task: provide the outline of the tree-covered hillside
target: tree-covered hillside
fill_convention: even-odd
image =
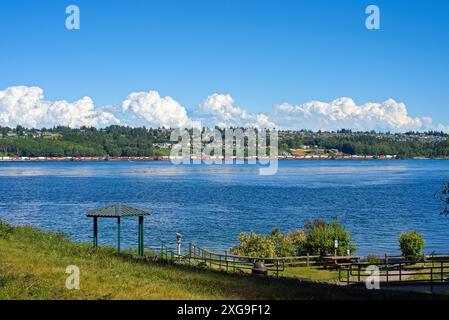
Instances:
[[[72,129],[67,127],[57,127],[49,129],[27,129],[19,126],[15,128],[0,127],[0,155],[9,156],[36,157],[66,157],[89,156],[160,156],[169,154],[171,130],[162,128],[133,128],[122,126],[111,126],[103,129],[91,128]],[[398,134],[369,132],[352,132],[348,130],[343,130],[336,132],[315,132],[302,130],[300,131],[279,131],[279,146],[280,152],[290,152],[294,149],[304,148],[304,146],[317,149],[333,150],[350,155],[396,155],[403,158],[418,157],[449,157],[449,147],[448,136],[441,132],[428,132],[424,133],[412,132]]]
[[[28,157],[34,156],[51,157],[58,157],[65,156],[69,157],[84,156],[141,156],[166,155],[168,151],[153,145],[159,142],[169,142],[170,136],[170,130],[160,129],[132,128],[117,126],[111,126],[104,129],[89,128],[73,129],[62,127],[38,130],[34,129],[29,130],[19,127],[13,130],[8,128],[0,128],[0,132],[3,136],[0,139],[0,153]]]

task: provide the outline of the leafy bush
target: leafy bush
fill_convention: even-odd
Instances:
[[[334,220],[330,223],[324,220],[317,219],[306,223],[305,227],[307,240],[306,241],[306,248],[310,254],[321,255],[333,254],[335,251],[334,244],[334,240],[338,239],[338,247],[336,251],[338,255],[346,255],[348,250],[352,253],[354,253],[356,248],[351,239],[351,236],[349,232],[345,230],[344,226],[340,224],[337,220]]]
[[[399,240],[400,244],[400,248],[404,257],[411,259],[416,260],[420,258],[422,254],[424,246],[424,239],[422,235],[416,231],[410,231],[401,234]]]
[[[275,248],[275,256],[279,257],[284,256],[292,256],[294,253],[294,248],[291,242],[287,240],[285,235],[283,234],[279,228],[275,228],[270,234],[267,239],[271,240],[274,244]]]
[[[2,238],[7,239],[9,236],[13,231],[13,227],[11,226],[7,223],[1,220],[0,221],[0,238]]]
[[[297,229],[290,232],[286,235],[286,240],[292,244],[293,248],[293,256],[297,256],[302,255],[305,253],[306,238],[306,235],[304,231],[299,229]]]
[[[249,233],[242,232],[239,237],[240,243],[238,247],[235,247],[231,250],[234,254],[246,256],[257,257],[271,258],[276,256],[276,249],[274,241],[268,237],[262,235],[258,235],[252,231]]]
[[[287,234],[283,234],[279,228],[274,228],[269,235],[263,235],[257,234],[252,231],[249,233],[242,232],[239,237],[239,246],[230,249],[234,254],[246,256],[271,258],[274,257],[288,257],[304,255],[307,251],[312,254],[322,255],[334,253],[334,240],[338,238],[339,246],[337,252],[340,255],[346,255],[348,248],[352,254],[355,252],[355,247],[351,240],[351,235],[346,231],[344,227],[335,220],[330,223],[323,220],[314,220],[306,224],[306,233],[302,230],[298,229],[291,231]]]
[[[265,257],[269,258],[274,257],[284,257],[295,256],[303,253],[304,249],[305,239],[306,239],[304,231],[300,230],[293,230],[286,235],[278,228],[274,228],[268,236],[257,234],[251,231],[250,233],[241,233],[239,239],[239,246],[232,249],[232,252],[239,255],[259,257]]]

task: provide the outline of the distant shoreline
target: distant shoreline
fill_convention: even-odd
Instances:
[[[118,162],[122,162],[126,161],[131,162],[141,162],[164,161],[168,161],[172,160],[171,158],[164,156],[166,157],[116,157],[112,158],[96,157],[25,157],[0,157],[0,163],[5,162],[9,163],[12,162],[31,162],[35,163],[40,162]],[[340,157],[326,157],[296,158],[278,157],[277,160],[282,161],[313,161],[334,160],[338,161],[369,160],[449,160],[449,157],[428,158],[424,157],[402,158],[394,156],[385,157],[365,156],[344,156]],[[223,159],[217,159],[203,158],[202,161],[225,160]],[[249,159],[245,158],[246,159],[237,159],[246,161],[255,159]],[[197,158],[193,158],[190,160],[198,160]],[[257,160],[269,160],[267,159],[256,159]],[[273,161],[277,159],[269,159]]]

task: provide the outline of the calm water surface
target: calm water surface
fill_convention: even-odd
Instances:
[[[305,221],[314,218],[338,218],[352,233],[360,254],[377,253],[398,253],[398,237],[401,231],[416,229],[425,235],[427,252],[449,253],[449,219],[438,215],[443,205],[432,197],[449,178],[449,160],[405,160],[373,161],[281,161],[278,173],[273,176],[258,176],[258,167],[250,165],[230,166],[175,166],[167,162],[109,162],[87,163],[0,163],[0,218],[16,224],[31,224],[41,228],[66,232],[74,240],[91,241],[91,220],[85,217],[86,210],[113,203],[126,203],[146,209],[154,214],[145,220],[145,242],[147,246],[157,246],[161,243],[174,243],[175,232],[183,233],[185,243],[192,242],[205,247],[224,250],[236,244],[240,231],[267,232],[278,225],[284,230],[302,227]],[[122,243],[126,246],[136,246],[137,219],[126,219],[122,224]],[[102,219],[100,223],[100,243],[114,245],[116,226],[112,220]]]

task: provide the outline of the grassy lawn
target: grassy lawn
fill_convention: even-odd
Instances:
[[[126,252],[119,254],[115,253],[113,248],[101,248],[94,250],[87,244],[74,243],[61,234],[39,231],[29,227],[12,227],[0,221],[0,299],[322,299],[417,298],[430,298],[436,296],[414,293],[388,293],[381,291],[376,292],[353,288],[344,288],[332,285],[294,279],[259,278],[248,275],[228,274],[223,272],[203,271],[187,266],[169,264],[156,261],[150,258],[142,259]],[[310,278],[323,281],[332,280],[335,275],[331,272],[325,274],[311,268],[292,268],[286,275]],[[80,290],[66,290],[65,285],[66,277],[65,270],[68,265],[77,265],[81,273]]]
[[[335,270],[324,269],[321,267],[316,267],[310,266],[312,267],[286,267],[282,275],[286,277],[293,277],[301,279],[316,281],[316,282],[337,283],[338,281],[338,271],[334,269]]]

